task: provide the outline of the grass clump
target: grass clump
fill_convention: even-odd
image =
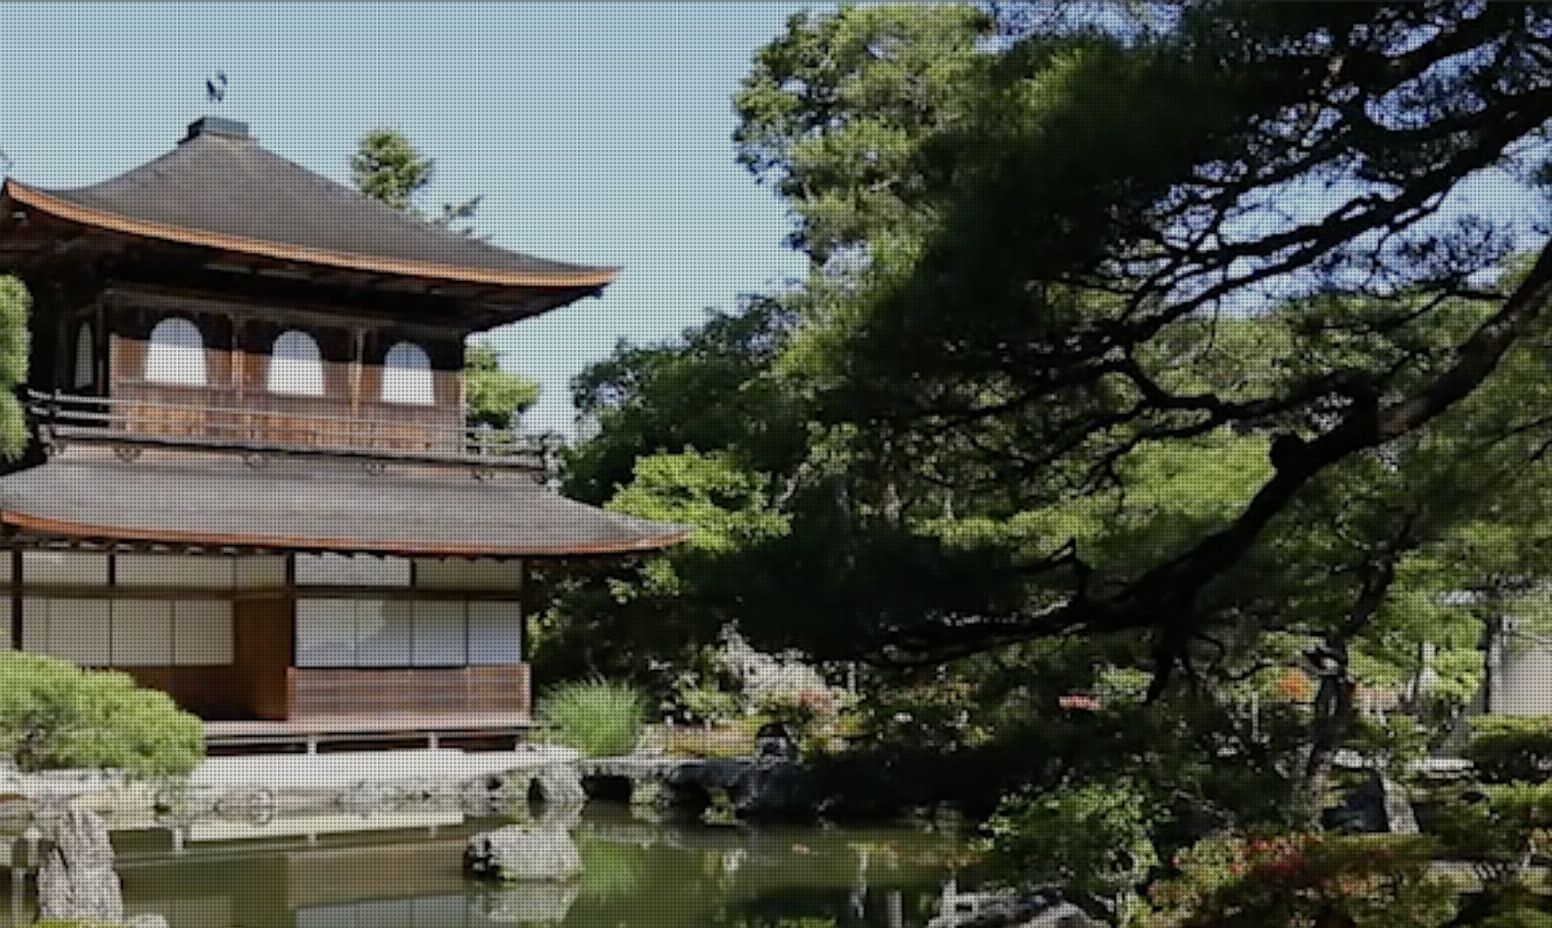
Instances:
[[[555,739],[589,757],[619,756],[632,753],[646,722],[648,700],[645,694],[628,684],[595,678],[561,683],[550,690],[539,702],[538,718]]]

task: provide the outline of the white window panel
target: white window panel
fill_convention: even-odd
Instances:
[[[281,334],[274,342],[269,361],[268,388],[272,393],[314,396],[324,396],[324,379],[320,353],[317,343],[309,334],[296,330],[290,330]]]
[[[0,552],[0,583],[10,583],[12,579],[12,557],[10,552]]]
[[[174,602],[174,663],[181,665],[231,665],[234,659],[232,604],[227,601],[205,600],[192,600]]]
[[[435,402],[433,376],[428,355],[421,347],[409,342],[399,342],[391,347],[385,357],[382,370],[381,401],[392,403],[422,405],[431,405]]]
[[[356,602],[357,660],[358,666],[380,666],[403,667],[411,666],[413,645],[412,610],[409,602],[360,600]]]
[[[76,389],[91,387],[94,382],[94,354],[92,325],[88,322],[83,322],[77,332],[73,384]]]
[[[112,643],[114,664],[124,666],[166,666],[174,663],[173,629],[173,602],[161,600],[121,600],[113,602],[112,625]]]
[[[145,365],[145,380],[152,382],[196,386],[206,386],[206,363],[202,336],[198,328],[189,320],[180,318],[169,318],[161,321],[152,330],[148,344]]]
[[[414,624],[414,664],[418,666],[456,666],[465,664],[466,622],[463,602],[415,602],[413,606]]]
[[[84,666],[107,666],[111,664],[111,604],[110,600],[54,599],[48,605],[48,644],[45,652]]]
[[[468,560],[439,560],[423,559],[416,562],[416,584],[419,588],[449,590],[516,591],[521,587],[521,567],[518,561]]]
[[[355,663],[355,610],[353,601],[334,599],[309,599],[296,602],[296,666],[301,667],[331,667],[350,666]]]
[[[252,556],[236,558],[233,565],[233,587],[239,589],[271,589],[282,588],[285,583],[285,558],[281,556]]]
[[[25,551],[23,555],[23,579],[26,583],[101,586],[108,584],[108,555],[80,552]]]
[[[24,650],[37,653],[48,653],[49,615],[50,600],[34,597],[25,597],[22,606],[22,626],[23,630],[22,641]]]
[[[521,662],[521,608],[518,602],[476,602],[468,604],[468,634],[469,664],[474,665],[513,665]]]
[[[327,554],[323,555],[296,555],[296,580],[299,585],[408,587],[410,583],[411,569],[409,560],[401,558],[382,558],[367,556],[348,557],[339,555]]]
[[[162,586],[227,590],[233,587],[234,563],[233,558],[153,555],[118,555],[115,576],[117,585],[128,587]]]

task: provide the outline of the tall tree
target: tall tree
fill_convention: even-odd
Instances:
[[[920,142],[963,116],[966,82],[987,60],[976,48],[991,32],[993,20],[974,5],[918,5],[844,7],[834,14],[799,13],[790,18],[785,33],[756,53],[754,64],[734,102],[741,121],[735,133],[739,161],[789,203],[795,222],[790,241],[820,264],[851,249],[877,247],[882,240],[920,230],[924,217],[912,208],[932,184],[932,171],[917,158]]]
[[[431,182],[435,166],[434,160],[421,154],[404,134],[389,128],[377,128],[366,133],[360,140],[351,161],[352,180],[357,189],[365,195],[383,201],[397,210],[425,219],[423,212],[416,203],[416,199]],[[472,220],[484,197],[482,193],[459,203],[444,204],[439,215],[430,221],[437,225],[450,229],[454,223]],[[475,235],[472,225],[467,225],[458,231],[467,236]]]
[[[412,212],[414,199],[430,182],[434,166],[433,160],[421,154],[401,132],[387,128],[378,128],[368,132],[360,139],[358,149],[351,159],[352,180],[358,190],[367,196],[379,200],[402,212]]]
[[[500,369],[498,352],[488,342],[477,342],[467,346],[464,376],[466,396],[466,416],[470,423],[488,426],[499,431],[512,429],[523,412],[533,405],[539,397],[539,385],[533,381]]]
[[[1535,173],[1532,142],[1552,116],[1552,11],[1535,4],[1193,4],[1169,33],[1139,41],[1102,35],[1031,36],[967,70],[955,118],[929,129],[906,165],[926,182],[911,207],[921,233],[880,238],[845,285],[818,293],[821,304],[791,353],[827,420],[893,438],[892,466],[929,484],[952,488],[957,507],[1061,508],[1123,490],[1127,460],[1160,443],[1187,447],[1223,430],[1263,438],[1264,479],[1221,518],[1181,527],[1170,544],[1106,562],[1070,537],[1047,536],[1025,550],[952,552],[909,527],[801,521],[765,562],[775,589],[831,570],[821,565],[891,565],[906,580],[883,593],[898,611],[875,615],[851,647],[915,661],[1040,635],[1149,629],[1161,690],[1215,625],[1232,624],[1242,605],[1223,595],[1309,500],[1358,485],[1398,448],[1430,449],[1417,460],[1444,473],[1447,447],[1436,435],[1470,407],[1516,344],[1537,336],[1552,291],[1552,256],[1502,286],[1483,283],[1517,244],[1512,227],[1458,211],[1456,192],[1484,172]],[[797,155],[839,148],[860,111],[854,100],[805,93],[805,72],[769,84],[795,89],[767,158],[750,166],[794,183],[784,187],[804,228],[826,197],[796,179],[827,175]],[[1224,318],[1268,304],[1267,294],[1328,293],[1373,297],[1293,305],[1246,382],[1212,382]],[[910,587],[958,575],[979,580],[983,596],[944,585],[935,600]],[[834,621],[856,623],[857,588],[836,594]],[[1324,564],[1327,577],[1362,577],[1352,560]],[[1365,592],[1384,579],[1353,583],[1349,608],[1363,613]],[[1350,558],[1391,536],[1382,518]],[[804,22],[772,48],[817,34]],[[1546,433],[1531,415],[1503,427]],[[1323,191],[1318,208],[1294,208],[1312,189]],[[858,570],[837,567],[836,584],[856,581]]]

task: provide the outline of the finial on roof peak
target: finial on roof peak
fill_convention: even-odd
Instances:
[[[188,126],[187,135],[184,141],[190,140],[198,136],[208,134],[239,138],[248,138],[248,124],[240,121],[213,116],[205,116],[195,121]]]

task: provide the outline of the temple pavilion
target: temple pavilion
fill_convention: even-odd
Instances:
[[[562,498],[545,486],[545,450],[465,427],[462,375],[466,337],[599,294],[617,272],[522,255],[405,215],[264,150],[236,121],[205,117],[168,154],[113,179],[74,190],[44,190],[8,179],[0,193],[0,271],[23,278],[33,296],[28,398],[43,455],[0,479],[1,582],[11,594],[4,645],[125,672],[206,719],[212,745],[282,739],[512,734],[528,723],[531,682],[525,653],[526,567],[539,559],[622,556],[660,550],[685,538],[686,529],[613,514]]]

